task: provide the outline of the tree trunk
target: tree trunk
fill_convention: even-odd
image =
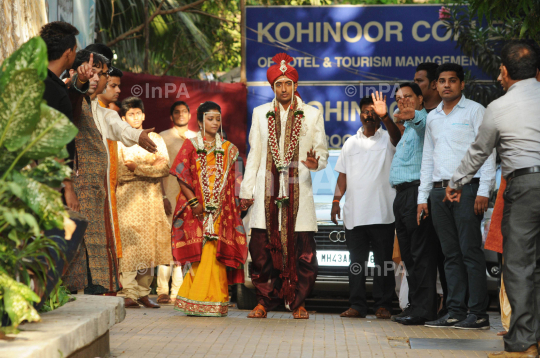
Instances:
[[[149,73],[149,0],[145,0],[145,12],[144,16],[145,26],[144,30],[145,42],[144,63],[143,61],[143,73]]]
[[[240,22],[241,28],[241,72],[240,77],[241,75],[240,82],[242,83],[247,84],[246,71],[246,42],[245,9],[245,0],[240,0],[241,18]]]

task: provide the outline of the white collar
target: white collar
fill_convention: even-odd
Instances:
[[[370,138],[377,139],[381,136],[382,132],[382,126],[379,126],[379,127],[372,137],[368,137],[364,135],[364,126],[360,127],[358,131],[357,130],[357,135],[359,139],[368,139]]]

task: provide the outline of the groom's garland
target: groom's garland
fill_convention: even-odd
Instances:
[[[200,164],[202,193],[204,202],[204,207],[205,215],[203,223],[204,239],[203,243],[209,240],[217,240],[218,236],[214,231],[214,217],[221,204],[221,196],[223,176],[223,161],[224,151],[222,147],[222,141],[220,135],[216,133],[216,145],[214,151],[216,159],[216,171],[212,195],[210,192],[210,187],[209,178],[207,172],[207,155],[208,153],[205,147],[201,132],[197,132],[197,153]]]
[[[287,173],[298,142],[302,125],[302,118],[305,116],[303,111],[299,106],[294,112],[295,121],[292,130],[292,136],[288,148],[284,148],[283,160],[280,156],[279,145],[277,138],[276,119],[277,106],[275,100],[272,103],[273,110],[268,111],[266,115],[268,119],[269,141],[271,153],[278,172],[280,176],[280,187],[278,196],[275,203],[280,207],[289,203],[289,197],[285,195],[286,191],[284,177]],[[294,97],[290,107],[291,109],[294,103]],[[285,136],[285,133],[280,134]]]

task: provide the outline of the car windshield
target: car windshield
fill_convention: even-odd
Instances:
[[[313,195],[317,196],[324,195],[328,195],[333,196],[336,184],[338,173],[334,170],[340,151],[331,151],[328,159],[328,163],[325,169],[320,171],[315,172],[311,172],[312,183],[313,191]]]

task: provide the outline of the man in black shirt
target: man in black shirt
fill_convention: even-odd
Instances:
[[[45,84],[45,91],[43,97],[49,106],[61,112],[73,122],[73,109],[69,97],[67,87],[59,77],[65,71],[71,68],[75,59],[77,46],[75,36],[80,33],[73,25],[60,21],[56,21],[46,24],[41,28],[40,35],[47,45],[48,57],[48,75],[44,82]],[[72,210],[79,211],[78,202],[71,181],[67,179],[64,182],[64,196],[66,203]],[[69,157],[73,161],[75,149],[73,141],[67,145]],[[72,166],[72,161],[68,165]]]

